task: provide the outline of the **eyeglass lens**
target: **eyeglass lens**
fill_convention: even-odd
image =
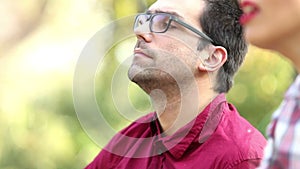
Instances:
[[[153,32],[159,33],[166,32],[167,28],[168,30],[168,26],[170,23],[170,16],[166,14],[156,14],[152,15],[148,14],[141,14],[137,16],[135,23],[134,28],[141,26],[147,22],[150,21],[150,30]]]

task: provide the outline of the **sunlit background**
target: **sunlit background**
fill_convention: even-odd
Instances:
[[[86,44],[95,33],[114,20],[143,11],[153,0],[146,1],[138,0],[28,0],[24,1],[10,0],[0,0],[0,7],[0,112],[0,169],[79,169],[84,167],[94,158],[101,148],[84,132],[78,120],[74,109],[72,93],[74,71],[78,57]],[[279,104],[285,91],[295,77],[295,71],[288,61],[281,58],[278,54],[250,47],[245,63],[235,79],[235,84],[228,96],[229,101],[236,105],[241,114],[264,134],[267,124],[270,120],[270,115]],[[111,84],[106,81],[110,81],[114,71],[112,67],[109,73],[102,74],[100,69],[96,81],[97,86],[96,90],[98,101],[106,104],[102,108],[102,112],[106,114],[114,128],[118,130],[130,122],[118,119],[117,112],[110,97]],[[143,92],[133,85],[128,87],[132,104],[141,111],[148,110],[150,106],[149,101]],[[116,66],[123,58],[119,55],[129,50],[134,40],[129,38],[126,43],[121,43],[111,50],[107,55],[112,58],[105,62]]]

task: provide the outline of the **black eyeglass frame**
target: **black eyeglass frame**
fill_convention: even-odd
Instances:
[[[174,21],[186,28],[195,33],[206,40],[212,43],[214,43],[214,42],[209,36],[202,32],[190,25],[181,20],[175,16],[171,14],[167,13],[155,13],[151,14],[145,13],[140,13],[135,17],[134,28],[136,28],[137,22],[138,17],[142,15],[146,15],[148,17],[147,21],[149,21],[149,28],[151,32],[156,33],[166,33],[170,26],[172,21]],[[152,28],[154,15],[155,16],[157,15],[167,15],[169,17],[169,21],[167,25],[165,30],[161,31],[153,31]]]

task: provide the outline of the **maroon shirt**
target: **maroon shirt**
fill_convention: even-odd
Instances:
[[[227,102],[224,94],[220,94],[192,121],[172,135],[170,136],[164,136],[161,132],[161,128],[155,112],[151,113],[137,120],[117,134],[113,138],[109,143],[99,154],[85,169],[181,169],[231,169],[229,168],[241,169],[256,168],[259,164],[263,155],[263,149],[266,143],[265,139],[260,132],[239,115],[235,107]]]

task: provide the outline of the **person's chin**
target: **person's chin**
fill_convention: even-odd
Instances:
[[[135,82],[135,79],[139,77],[143,72],[144,70],[145,69],[140,66],[135,64],[134,64],[132,65],[131,65],[128,71],[128,77],[131,81]]]
[[[254,29],[247,29],[246,27],[245,31],[245,35],[246,41],[252,45],[253,45],[260,48],[269,49],[269,48],[272,43],[270,43],[269,36],[267,35],[265,35],[259,31],[255,31]]]

